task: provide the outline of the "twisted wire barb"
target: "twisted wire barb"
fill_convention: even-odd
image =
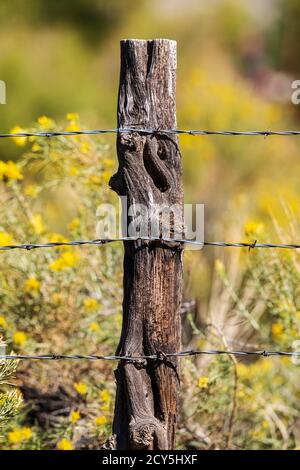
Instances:
[[[108,356],[102,355],[60,354],[27,355],[16,354],[10,355],[0,355],[0,360],[55,360],[72,359],[97,360],[120,361],[128,361],[151,360],[165,361],[167,358],[174,357],[179,357],[179,358],[191,356],[204,355],[229,355],[241,357],[242,356],[249,356],[272,357],[277,356],[300,357],[300,351],[289,352],[285,351],[262,350],[256,351],[232,350],[219,350],[210,349],[206,350],[192,350],[170,353],[162,353],[160,352],[156,354],[135,356],[127,355],[112,355]]]
[[[211,246],[228,247],[247,248],[251,249],[258,248],[268,248],[291,249],[300,249],[300,244],[286,244],[264,243],[259,243],[255,240],[253,243],[247,242],[235,242],[213,241],[196,241],[185,239],[181,239],[161,237],[118,237],[116,238],[85,240],[80,240],[56,242],[36,243],[32,243],[12,244],[0,246],[0,251],[5,251],[19,249],[28,250],[28,251],[39,248],[53,248],[65,246],[73,246],[94,245],[99,246],[120,241],[126,242],[127,241],[156,241],[170,243],[176,243],[200,246]]]
[[[186,134],[194,136],[198,135],[202,135],[245,136],[252,136],[257,135],[265,137],[277,135],[278,136],[291,136],[300,135],[300,131],[292,130],[281,131],[263,130],[238,131],[232,130],[210,130],[194,129],[196,130],[188,129],[167,129],[139,128],[131,127],[129,128],[100,129],[69,131],[43,131],[39,132],[35,131],[29,132],[5,133],[0,134],[0,138],[29,137],[46,137],[65,136],[88,135],[109,134],[130,133],[132,132],[149,135],[170,134]]]

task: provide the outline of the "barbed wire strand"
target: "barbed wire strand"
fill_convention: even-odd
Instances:
[[[182,358],[183,357],[203,355],[221,355],[244,356],[249,356],[272,357],[277,356],[300,357],[300,351],[289,352],[285,351],[262,350],[256,351],[232,350],[219,350],[209,349],[207,350],[192,350],[170,353],[164,353],[160,352],[156,354],[135,356],[127,355],[112,355],[108,356],[104,355],[92,355],[70,354],[53,354],[31,355],[14,354],[6,355],[0,355],[0,360],[54,360],[75,359],[119,361],[128,361],[151,360],[165,361],[167,358],[176,357]]]
[[[256,135],[265,137],[272,136],[295,136],[300,135],[300,131],[292,130],[282,130],[278,131],[266,130],[252,130],[246,131],[224,130],[180,129],[165,129],[143,128],[137,128],[131,127],[129,128],[100,129],[69,131],[40,131],[8,133],[4,133],[0,134],[0,138],[41,137],[50,137],[66,136],[87,135],[113,134],[128,133],[137,133],[149,135],[170,134],[187,134],[192,136],[203,135],[244,136],[254,136]]]
[[[94,245],[99,246],[114,242],[141,241],[153,241],[178,244],[186,244],[200,246],[234,247],[251,249],[258,248],[268,248],[291,249],[300,249],[300,244],[287,244],[265,243],[259,243],[255,240],[253,243],[247,242],[235,242],[213,241],[196,241],[185,239],[177,239],[162,237],[119,237],[115,238],[86,240],[80,240],[56,242],[34,243],[11,244],[0,246],[0,251],[6,251],[10,250],[21,249],[29,251],[34,249],[43,248],[53,248],[67,246],[73,246]]]

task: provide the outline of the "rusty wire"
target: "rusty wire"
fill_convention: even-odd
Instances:
[[[268,248],[291,249],[300,249],[300,244],[296,244],[292,243],[288,244],[264,243],[259,243],[256,239],[253,243],[247,242],[236,242],[214,241],[198,241],[183,239],[160,237],[119,237],[115,238],[100,239],[88,240],[79,240],[56,242],[34,243],[29,243],[29,242],[18,244],[12,244],[0,246],[0,251],[5,251],[17,249],[21,249],[29,251],[40,248],[55,248],[65,246],[75,246],[94,245],[99,246],[114,242],[149,241],[182,244],[201,246],[233,247],[250,249],[259,248]]]
[[[74,359],[97,360],[120,361],[134,361],[153,360],[164,361],[172,357],[177,357],[179,358],[191,356],[208,355],[227,355],[239,357],[251,356],[270,357],[279,356],[300,357],[300,351],[296,351],[292,352],[284,351],[260,350],[256,351],[236,350],[220,350],[208,349],[206,350],[191,350],[178,352],[164,353],[160,351],[156,354],[142,355],[137,356],[133,355],[92,355],[70,354],[52,354],[30,355],[15,354],[7,355],[0,355],[0,360],[53,360]]]
[[[272,136],[295,136],[300,135],[300,131],[294,130],[281,130],[277,131],[267,130],[250,130],[246,131],[226,130],[179,129],[168,129],[140,128],[131,127],[127,128],[100,129],[69,131],[34,131],[10,133],[1,133],[0,138],[37,137],[52,137],[65,136],[88,135],[113,134],[128,133],[138,133],[142,135],[177,134],[179,135],[186,134],[193,136],[202,135],[244,136],[261,136],[265,137]]]

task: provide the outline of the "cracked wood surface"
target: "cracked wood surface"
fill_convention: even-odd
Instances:
[[[180,351],[180,306],[182,295],[182,252],[179,244],[145,241],[134,241],[124,243],[124,282],[123,321],[120,341],[116,354],[135,355],[162,353],[162,360],[149,360],[143,364],[121,361],[115,371],[117,386],[113,431],[116,437],[116,448],[121,449],[174,449],[178,404],[179,379],[176,358],[163,359],[163,353]],[[149,127],[157,129],[177,128],[175,88],[176,84],[176,42],[162,39],[152,40],[121,40],[121,66],[118,105],[118,127]],[[134,203],[140,203],[150,207],[154,204],[164,204],[168,206],[179,204],[182,208],[183,200],[181,181],[181,158],[176,135],[169,136],[160,134],[148,135],[133,132],[117,135],[118,171],[110,180],[110,187],[119,194],[128,198],[128,206]]]

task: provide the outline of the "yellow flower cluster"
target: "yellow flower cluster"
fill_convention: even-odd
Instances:
[[[110,406],[110,403],[111,399],[109,391],[106,389],[105,389],[100,392],[100,399],[102,403],[100,407],[101,411],[108,411]]]
[[[73,445],[71,441],[65,438],[62,438],[57,444],[57,449],[65,451],[74,450],[74,449]]]
[[[58,233],[53,233],[49,235],[49,241],[53,243],[58,243],[67,242],[68,240],[62,234]],[[65,249],[63,250],[68,250],[70,249],[69,246],[60,246],[56,248],[59,250]]]
[[[42,149],[41,145],[39,145],[39,144],[35,142],[32,146],[31,150],[33,151],[31,152],[40,152]]]
[[[5,232],[0,231],[0,246],[5,246],[11,244],[13,240],[11,236]]]
[[[96,417],[95,420],[95,424],[98,426],[103,426],[108,423],[106,422],[108,421],[106,417],[103,415]]]
[[[38,235],[42,234],[45,230],[45,225],[43,221],[42,217],[40,214],[36,214],[31,218],[30,222],[33,229],[36,234]]]
[[[72,113],[67,113],[66,118],[69,122],[77,122],[79,119],[79,114],[75,112],[70,112]]]
[[[80,152],[85,154],[89,152],[91,148],[91,146],[89,142],[82,142],[80,145]]]
[[[46,130],[54,127],[55,125],[55,121],[53,119],[46,116],[42,116],[38,118],[38,124],[39,124],[41,128]]]
[[[99,324],[95,322],[91,322],[89,325],[89,330],[92,332],[97,332],[101,329],[100,328]]]
[[[40,282],[35,277],[31,277],[27,279],[24,284],[24,291],[28,293],[35,293],[39,292],[40,288]]]
[[[79,420],[81,416],[79,411],[73,410],[70,414],[70,420],[72,424],[78,423],[76,422]]]
[[[75,390],[76,390],[78,394],[82,395],[86,395],[88,391],[87,385],[82,382],[75,382],[73,385]]]
[[[197,384],[200,389],[204,389],[208,388],[209,380],[210,379],[206,376],[201,376],[200,378],[199,376],[198,382]]]
[[[274,337],[279,338],[281,335],[282,337],[283,330],[283,326],[280,322],[272,324],[271,328],[272,334]]]
[[[2,161],[0,161],[0,179],[20,180],[23,179],[23,176],[17,164],[16,164],[12,161],[8,161],[7,163]]]
[[[237,369],[238,375],[240,379],[246,379],[251,380],[255,379],[260,376],[264,376],[266,373],[270,371],[272,367],[272,363],[269,359],[263,358],[253,363],[248,365],[241,362],[237,364]]]
[[[79,114],[77,113],[68,113],[66,116],[66,117],[69,122],[68,126],[66,128],[67,131],[70,132],[81,130],[78,124],[79,116]],[[78,140],[79,136],[74,136],[75,140]]]
[[[249,221],[247,222],[246,222],[244,227],[245,235],[248,236],[258,235],[261,234],[264,228],[264,226],[262,223],[253,221]]]
[[[22,331],[16,331],[13,335],[13,341],[15,345],[19,346],[23,346],[27,340],[27,338],[26,334]]]
[[[98,305],[98,303],[96,299],[92,298],[89,297],[89,298],[84,299],[83,303],[86,311],[92,311],[97,309]]]
[[[17,444],[30,439],[32,436],[32,429],[29,427],[24,427],[20,428],[16,428],[9,432],[8,435],[8,439],[9,443],[13,444]]]
[[[76,264],[79,258],[77,254],[70,252],[65,252],[61,254],[59,258],[52,262],[49,266],[49,268],[55,271],[60,271],[64,269],[71,268],[73,268]]]
[[[16,145],[21,147],[25,145],[27,140],[27,137],[12,137],[13,140]],[[26,131],[18,125],[17,125],[13,127],[10,132],[13,134],[16,134],[23,133]]]
[[[106,389],[105,389],[100,392],[100,397],[101,401],[105,402],[109,402],[110,400],[110,394],[108,390]]]

